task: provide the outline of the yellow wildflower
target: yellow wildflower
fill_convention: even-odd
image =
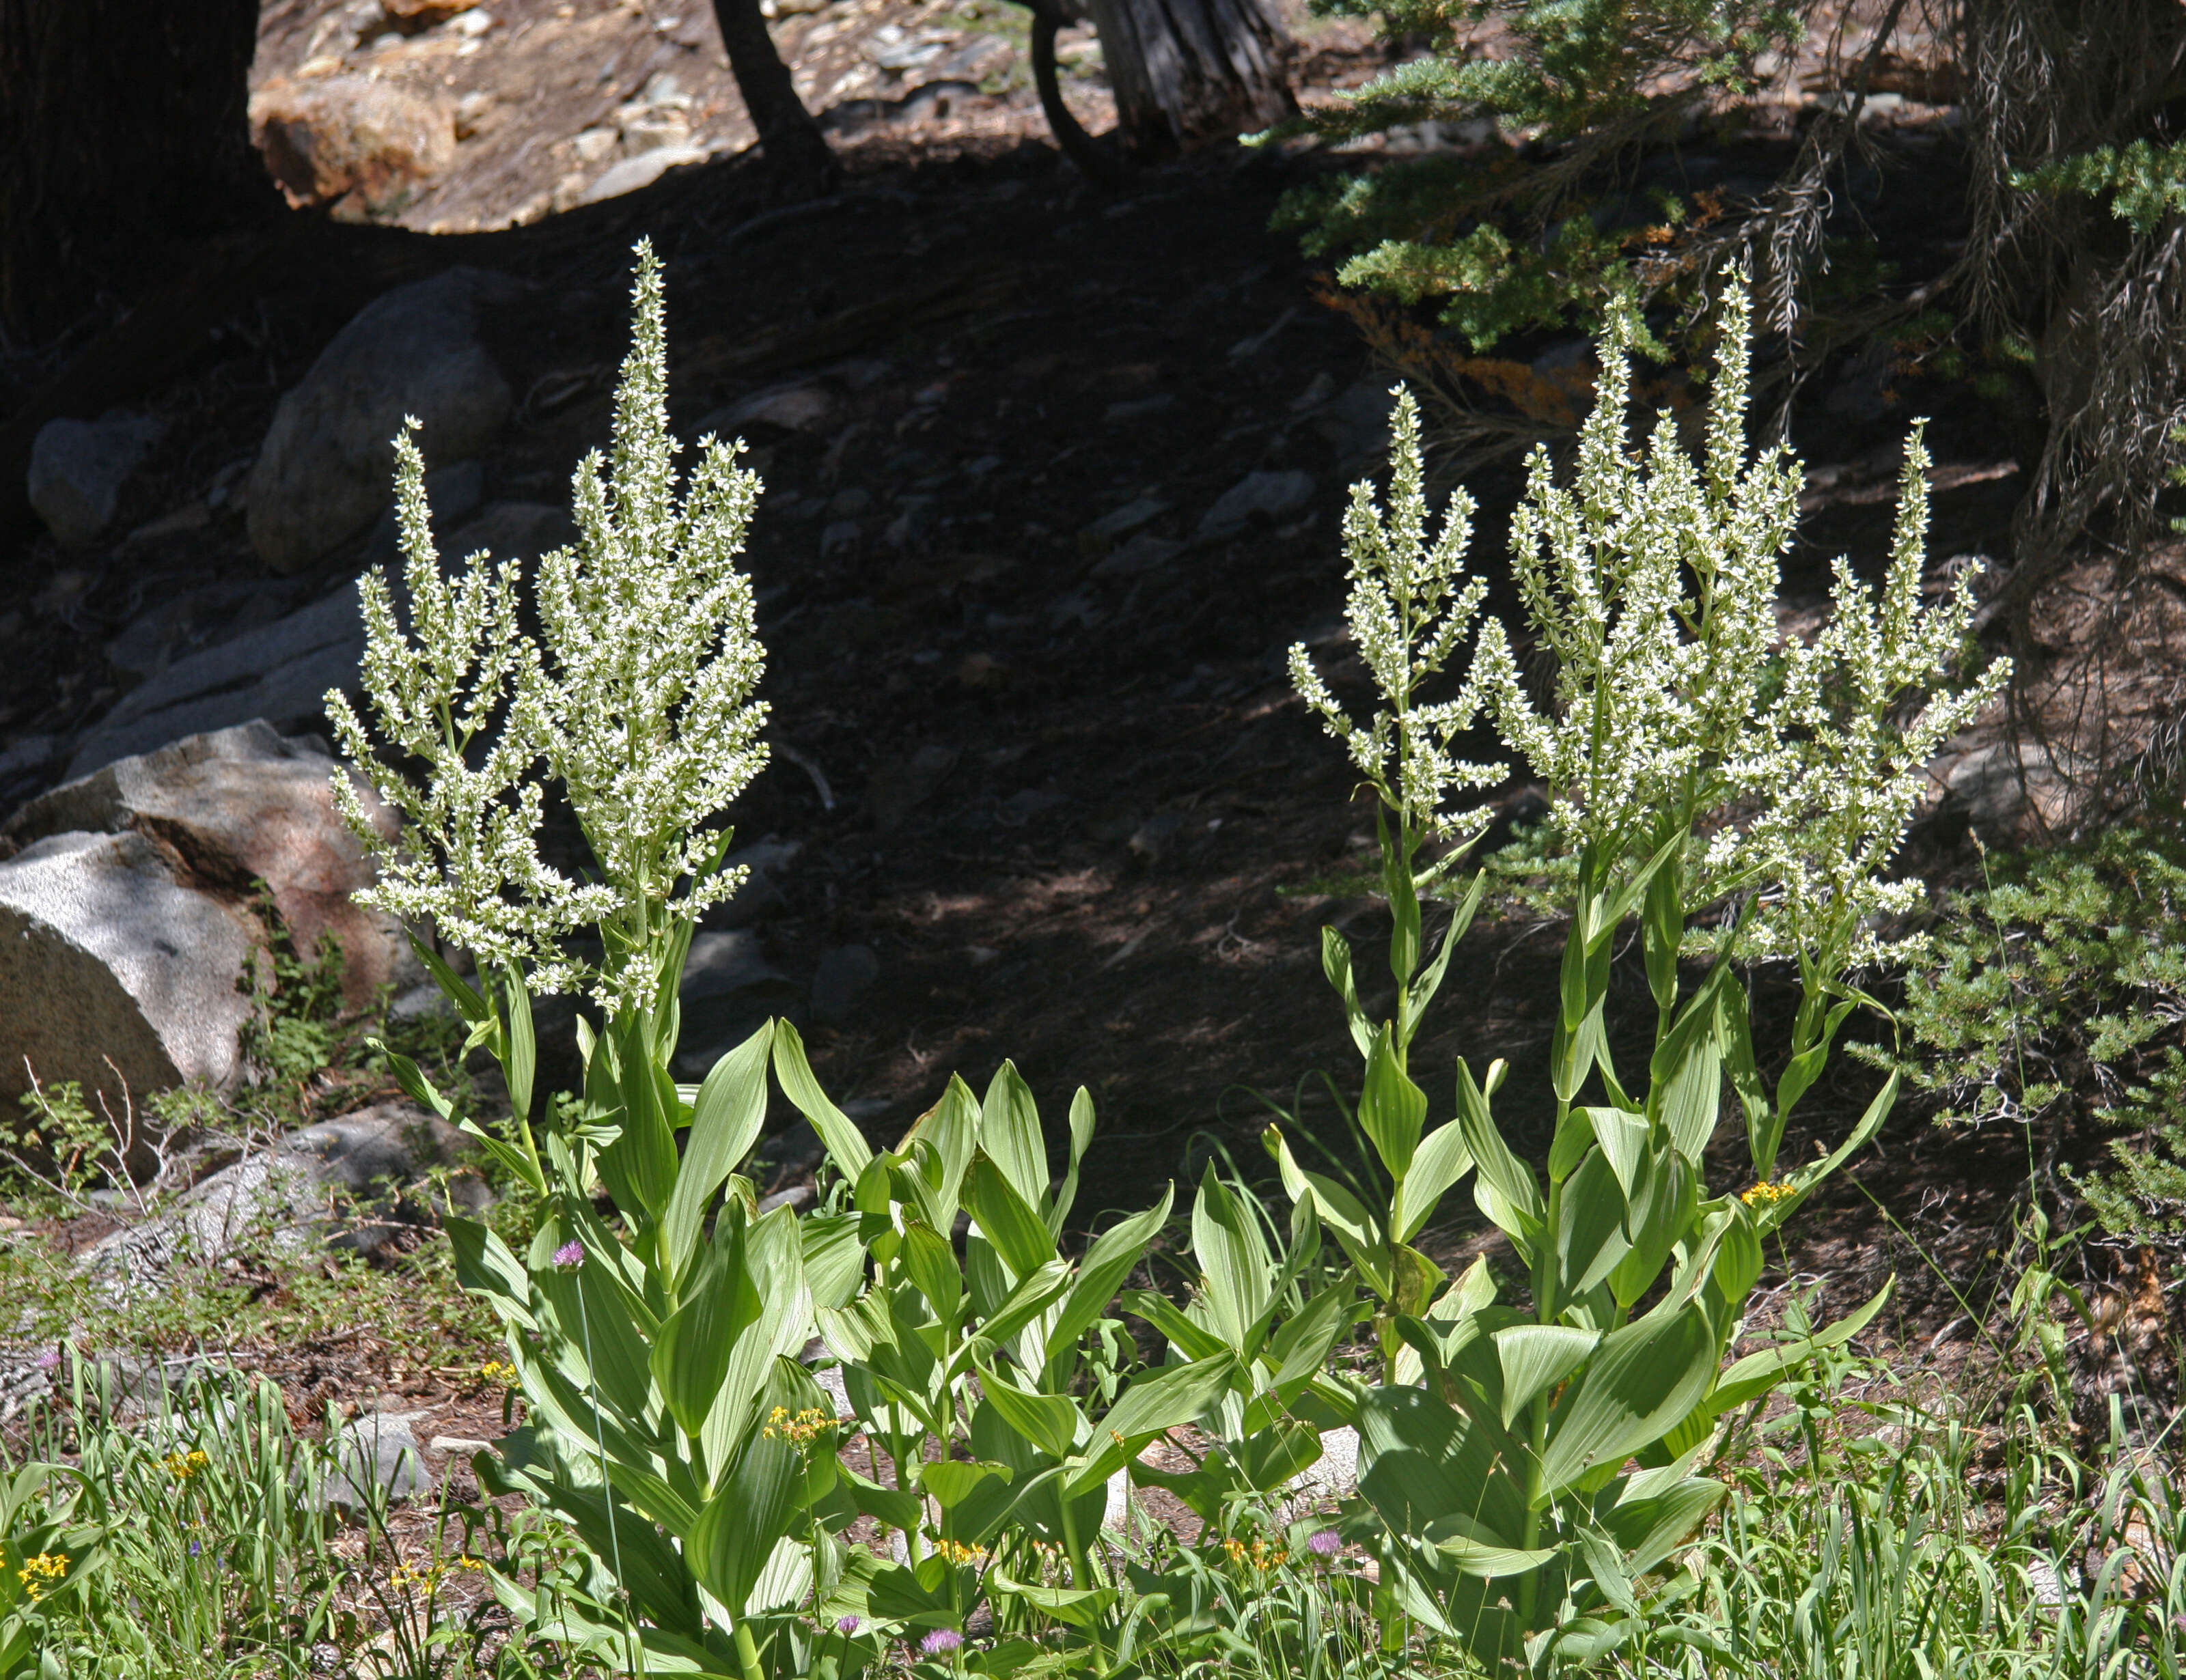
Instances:
[[[70,1560],[68,1554],[42,1553],[28,1559],[18,1576],[32,1603],[37,1603],[64,1578]]]

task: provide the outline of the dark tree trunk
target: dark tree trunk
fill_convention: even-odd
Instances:
[[[830,188],[837,174],[836,160],[815,120],[799,99],[790,72],[773,42],[758,0],[713,0],[715,14],[739,91],[758,134],[763,155],[800,189],[819,192]]]
[[[10,333],[44,337],[79,316],[101,288],[128,293],[163,271],[175,241],[237,227],[277,210],[280,203],[248,137],[248,72],[256,43],[259,0],[205,0],[149,4],[142,0],[0,0],[0,320]]]
[[[1118,114],[1118,133],[1127,152],[1137,157],[1154,156],[1268,127],[1297,113],[1284,70],[1285,36],[1260,0],[1082,0],[1096,26]]]

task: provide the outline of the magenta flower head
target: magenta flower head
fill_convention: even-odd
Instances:
[[[36,1362],[38,1369],[42,1372],[50,1373],[58,1368],[61,1363],[62,1356],[59,1349],[49,1347],[40,1354]]]
[[[554,1252],[552,1260],[555,1266],[562,1269],[573,1269],[581,1266],[586,1257],[586,1250],[580,1240],[574,1237]]]
[[[860,1625],[860,1618],[855,1615],[845,1615],[835,1624],[837,1631],[846,1637],[855,1634]]]
[[[1335,1556],[1341,1550],[1342,1543],[1339,1535],[1332,1530],[1325,1530],[1314,1533],[1307,1542],[1308,1549],[1316,1556],[1325,1559]]]
[[[964,1644],[961,1633],[954,1629],[944,1627],[936,1629],[924,1636],[920,1642],[921,1649],[928,1657],[958,1649]]]

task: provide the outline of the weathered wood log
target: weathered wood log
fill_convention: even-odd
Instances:
[[[1270,126],[1297,113],[1284,69],[1286,37],[1260,0],[1081,0],[1098,31],[1118,114],[1118,135],[1125,150],[1135,158],[1157,157]]]

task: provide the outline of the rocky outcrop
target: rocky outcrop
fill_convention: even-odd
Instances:
[[[0,1112],[12,1115],[34,1069],[41,1082],[80,1081],[86,1094],[100,1093],[118,1117],[125,1100],[192,1081],[230,1089],[241,1073],[238,1036],[251,1007],[235,983],[258,934],[249,910],[187,885],[171,852],[145,834],[67,832],[41,840],[0,865]]]
[[[323,726],[325,695],[330,688],[355,688],[364,645],[358,591],[353,583],[312,604],[176,660],[130,692],[77,742],[66,774],[80,778],[124,756],[150,752],[192,735],[227,729],[255,718],[279,725]]]
[[[420,445],[429,462],[438,467],[474,456],[499,433],[513,404],[511,389],[476,334],[479,308],[513,296],[517,282],[474,269],[460,268],[389,292],[359,312],[328,345],[300,384],[282,398],[248,484],[248,528],[253,546],[269,567],[282,574],[300,570],[369,529],[392,500],[393,440],[408,415],[422,422]]]
[[[331,787],[335,763],[317,742],[283,737],[261,720],[240,726],[193,736],[147,754],[121,759],[35,798],[11,818],[0,834],[20,844],[69,833],[135,834],[149,838],[170,854],[177,879],[196,889],[241,904],[261,880],[300,952],[310,953],[323,935],[339,940],[345,958],[345,999],[352,1009],[367,1006],[380,987],[412,980],[406,943],[391,919],[353,904],[350,895],[374,878],[370,861],[334,807]],[[361,790],[383,833],[391,840],[398,821],[367,790]]]
[[[95,422],[58,418],[40,428],[33,444],[26,484],[29,501],[63,548],[82,548],[92,544],[115,518],[121,490],[165,428],[160,421],[147,417],[114,412]]]
[[[457,143],[453,104],[363,75],[337,75],[305,80],[276,77],[251,97],[249,110],[252,137],[272,177],[294,208],[331,204],[337,219],[358,220],[398,210],[427,182],[454,164]]]
[[[476,1146],[456,1128],[406,1102],[380,1104],[287,1134],[274,1147],[250,1152],[206,1176],[153,1217],[116,1232],[84,1250],[79,1263],[87,1275],[110,1285],[155,1286],[178,1264],[206,1265],[236,1254],[300,1253],[318,1244],[380,1253],[394,1246],[404,1229],[430,1225],[435,1211],[412,1192],[433,1168],[461,1166]],[[459,1173],[449,1179],[450,1190],[468,1215],[481,1213],[490,1197],[476,1173]]]

